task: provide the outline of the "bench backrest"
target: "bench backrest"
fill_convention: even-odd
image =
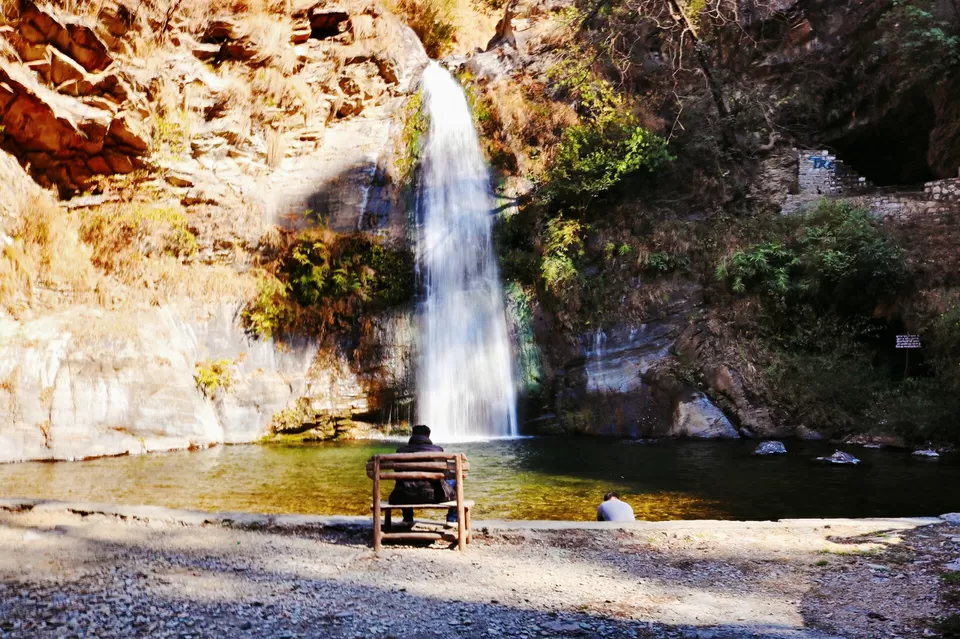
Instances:
[[[469,463],[463,453],[427,452],[418,453],[396,453],[373,456],[366,464],[366,474],[370,479],[391,480],[434,480],[457,479],[457,462],[459,457],[461,477],[465,479],[469,470]],[[379,470],[379,478],[375,476]]]

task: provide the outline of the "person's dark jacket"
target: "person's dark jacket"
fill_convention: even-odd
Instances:
[[[399,480],[389,497],[389,503],[398,505],[411,504],[440,503],[457,499],[453,488],[444,480]],[[429,437],[421,435],[414,435],[409,439],[408,444],[397,449],[396,453],[437,452],[443,452],[443,448],[433,444]]]

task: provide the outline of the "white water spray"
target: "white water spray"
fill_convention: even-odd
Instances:
[[[418,383],[419,422],[429,425],[438,442],[517,435],[516,401],[510,349],[498,270],[491,241],[492,201],[489,193],[490,179],[464,92],[454,78],[435,61],[424,72],[422,83],[423,107],[430,122],[422,162],[419,205],[420,229],[418,250],[426,292],[422,331],[422,357]]]

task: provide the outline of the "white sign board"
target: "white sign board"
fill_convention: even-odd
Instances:
[[[915,349],[921,347],[919,336],[907,334],[908,335],[896,335],[896,349]]]

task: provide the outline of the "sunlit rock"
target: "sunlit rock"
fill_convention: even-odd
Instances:
[[[787,453],[785,445],[779,441],[763,441],[755,449],[752,454],[759,456],[763,456],[782,455]]]
[[[837,450],[829,456],[823,457],[817,457],[815,460],[834,464],[851,465],[859,464],[861,460],[845,452]]]

